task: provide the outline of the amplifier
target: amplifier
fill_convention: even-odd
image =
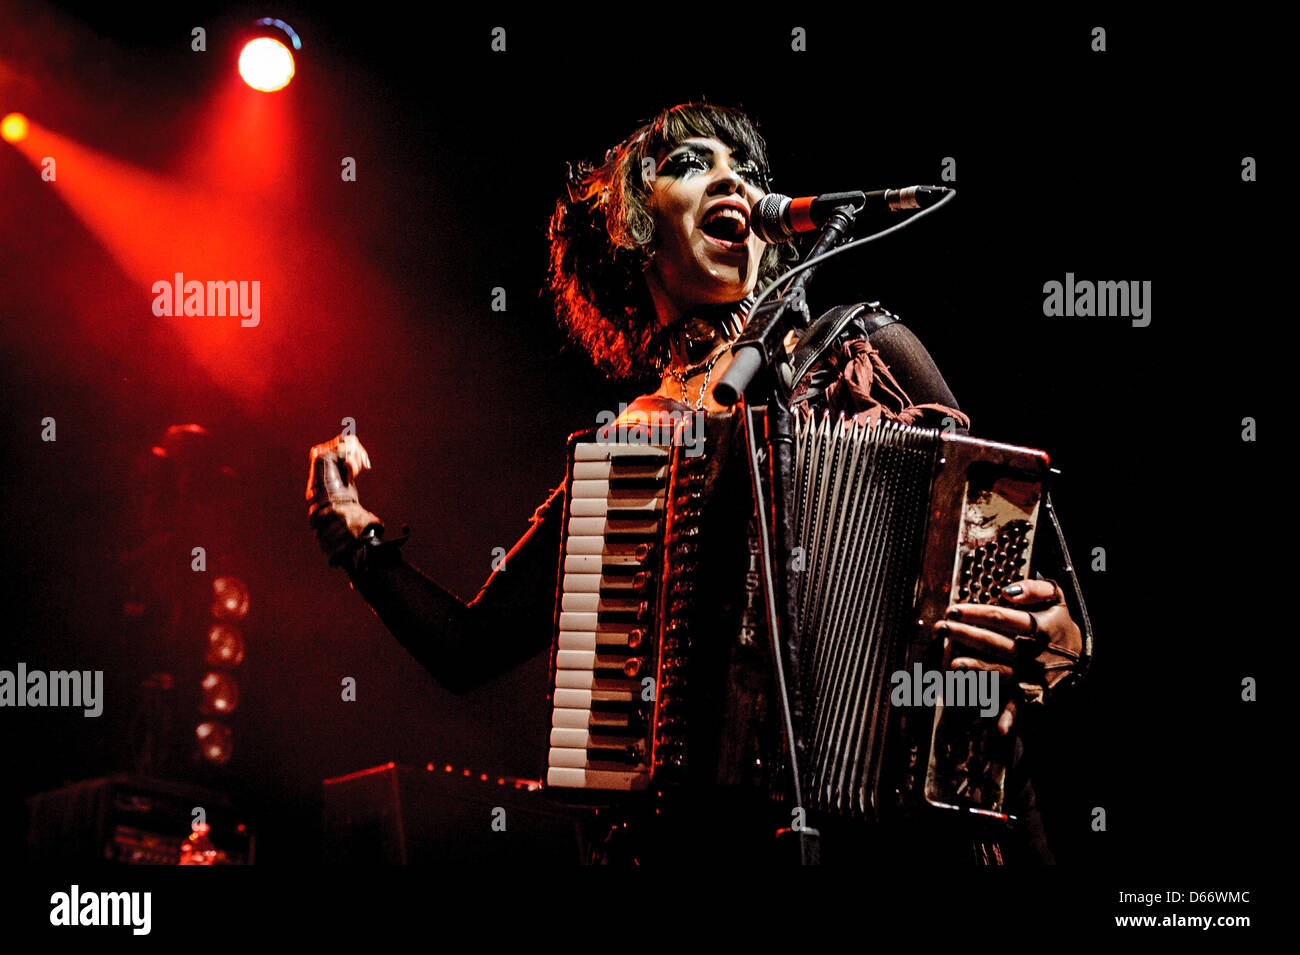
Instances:
[[[236,817],[225,795],[196,786],[125,773],[87,781],[29,797],[28,858],[32,864],[106,862],[132,865],[179,865],[180,847],[191,834],[195,808],[201,808],[211,831],[207,834],[217,851],[216,864],[253,864],[255,838]]]
[[[432,764],[423,768],[390,763],[324,781],[324,859],[327,863],[358,865],[439,865],[545,863],[573,864],[580,861],[578,826],[580,813],[555,806],[540,790],[540,783]]]

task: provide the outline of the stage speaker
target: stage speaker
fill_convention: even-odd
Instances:
[[[534,783],[437,767],[421,768],[391,763],[324,781],[324,861],[333,864],[362,865],[505,865],[531,863],[571,865],[579,862],[578,818],[574,812],[556,807]]]

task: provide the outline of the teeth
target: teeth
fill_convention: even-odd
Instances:
[[[738,210],[730,207],[724,207],[710,214],[707,221],[720,217],[726,217],[737,221],[743,225],[747,223],[746,217]]]
[[[708,224],[720,218],[726,218],[734,224],[733,238],[737,240],[746,233],[748,226],[748,219],[741,210],[731,207],[719,207],[708,214],[702,224]]]

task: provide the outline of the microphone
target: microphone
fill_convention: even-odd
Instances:
[[[900,189],[889,189],[866,192],[844,192],[823,194],[819,196],[794,198],[774,193],[763,196],[754,206],[751,213],[751,228],[757,236],[767,243],[782,243],[791,241],[800,233],[813,231],[823,226],[834,210],[842,205],[851,205],[859,211],[877,212],[882,211],[896,212],[929,208],[953,190],[939,186],[911,186]]]

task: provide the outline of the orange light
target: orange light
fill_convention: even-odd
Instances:
[[[284,44],[270,37],[260,37],[248,42],[241,51],[238,67],[240,75],[249,86],[259,91],[270,92],[284,88],[294,76],[295,68],[293,55]]]
[[[28,119],[21,113],[10,113],[0,120],[0,136],[6,141],[12,143],[19,143],[27,137],[29,129]]]
[[[222,724],[214,722],[204,722],[195,727],[195,733],[202,756],[209,761],[218,765],[222,765],[229,761],[231,755],[233,735],[230,729]]]
[[[207,714],[219,714],[233,712],[238,705],[238,688],[236,682],[224,674],[216,672],[207,672],[200,683],[203,693],[200,705],[200,712]]]

